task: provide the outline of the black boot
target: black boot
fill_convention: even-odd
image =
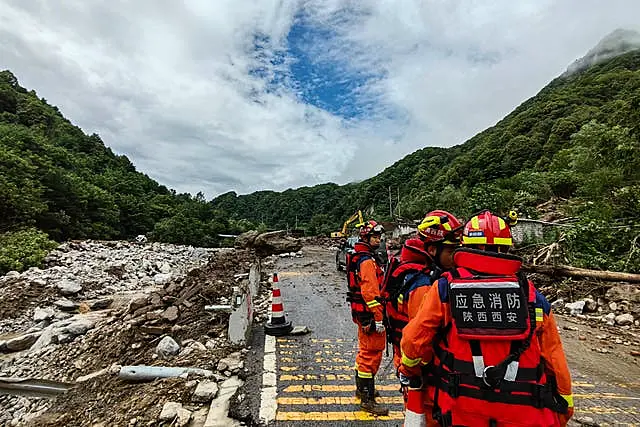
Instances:
[[[362,391],[362,378],[359,377],[357,371],[355,372],[356,384],[356,391],[355,395],[357,399],[362,399],[363,394]],[[380,397],[380,393],[376,390],[375,389],[374,393],[375,398]]]
[[[360,378],[361,392],[361,400],[360,407],[363,411],[368,412],[374,415],[381,416],[388,415],[389,411],[386,407],[376,402],[375,391],[375,384],[373,378]]]

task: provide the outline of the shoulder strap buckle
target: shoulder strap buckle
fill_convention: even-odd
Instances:
[[[495,375],[497,370],[499,374],[500,369],[495,369],[497,368],[493,365],[485,367],[483,371],[482,380],[485,385],[489,388],[494,389],[498,388],[500,384],[502,379],[500,375],[496,375]]]

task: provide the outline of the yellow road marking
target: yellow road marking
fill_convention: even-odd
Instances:
[[[286,387],[283,391],[284,393],[307,392],[315,391],[330,392],[354,392],[356,388],[355,385],[291,385]],[[376,390],[391,391],[399,391],[399,385],[376,385]]]
[[[336,396],[334,397],[308,398],[304,397],[281,397],[276,400],[279,405],[340,405],[357,404],[361,401],[354,396],[350,397],[346,396]],[[396,396],[392,397],[388,396],[383,396],[376,398],[377,401],[386,404],[403,404],[404,402],[402,396]]]
[[[317,363],[349,363],[350,361],[346,359],[337,358],[329,359],[316,358],[315,361]]]
[[[596,406],[591,407],[587,407],[585,408],[581,407],[577,409],[581,413],[606,414],[621,414],[636,415],[639,413],[638,408],[634,407],[626,407],[622,408],[612,407]]]
[[[336,342],[340,343],[344,342],[344,339],[311,339],[311,342],[316,343],[331,343]]]
[[[584,382],[574,381],[576,382],[572,382],[572,386],[577,387],[591,388],[595,388],[595,385],[590,383]]]
[[[316,380],[320,379],[328,381],[347,380],[352,380],[354,376],[343,374],[322,374],[318,375],[314,374],[304,374],[294,375],[284,374],[279,377],[279,381],[293,381]]]
[[[587,394],[573,394],[573,398],[586,398],[584,399],[592,398],[596,398],[608,400],[624,399],[625,400],[640,400],[640,397],[636,397],[628,396],[623,395],[614,393],[591,393]]]
[[[362,421],[385,420],[401,420],[405,418],[401,411],[391,411],[388,416],[383,416],[377,417],[362,411],[350,412],[346,411],[344,412],[278,412],[276,416],[276,420],[281,421]]]
[[[354,380],[354,376],[345,374],[304,374],[294,375],[284,374],[279,377],[279,381],[294,381],[315,380],[319,380],[334,381],[338,380],[349,381]],[[384,378],[397,381],[397,377],[393,374],[381,378]]]
[[[291,372],[292,371],[301,371],[305,370],[318,371],[344,371],[353,372],[355,368],[352,366],[343,366],[317,365],[315,366],[309,366],[305,367],[297,366],[284,366],[280,367],[280,370]]]

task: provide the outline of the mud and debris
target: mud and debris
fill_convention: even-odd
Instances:
[[[243,373],[241,368],[220,362],[235,352],[240,359],[248,351],[228,341],[229,312],[207,312],[204,305],[229,304],[234,286],[246,279],[255,255],[248,251],[230,249],[208,250],[170,245],[90,242],[73,242],[64,245],[48,257],[48,267],[10,275],[0,280],[1,303],[0,336],[0,376],[22,378],[27,377],[73,383],[75,387],[69,392],[54,399],[0,395],[0,425],[58,425],[77,426],[100,425],[163,425],[159,418],[165,402],[176,402],[196,420],[206,419],[209,403],[200,393],[194,397],[195,390],[205,381],[218,384]],[[214,372],[209,378],[193,374],[141,383],[131,383],[118,378],[120,366],[142,365],[198,368]],[[72,280],[79,285],[65,295],[59,283]],[[159,346],[164,338],[174,344],[171,353],[163,354]],[[263,290],[257,314],[267,306]]]

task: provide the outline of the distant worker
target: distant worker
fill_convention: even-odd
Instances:
[[[434,403],[433,417],[443,426],[565,426],[574,411],[570,375],[554,317],[547,301],[521,271],[522,259],[507,253],[512,244],[509,222],[517,220],[515,213],[504,219],[485,210],[472,217],[463,230],[462,247],[454,252],[455,271],[445,274],[425,297],[420,312],[404,329],[401,343],[402,359],[400,370],[401,384],[414,384],[420,381],[421,365],[432,360],[434,367],[433,385],[428,385],[428,395]]]
[[[402,330],[409,320],[417,314],[423,298],[433,282],[438,279],[443,272],[454,268],[452,255],[454,250],[460,243],[460,236],[463,226],[457,218],[449,212],[441,210],[435,210],[427,213],[418,228],[417,237],[409,239],[405,242],[398,257],[393,258],[387,272],[383,289],[383,296],[386,302],[385,309],[390,328],[387,332],[389,341],[393,346],[395,368],[399,367],[401,358],[400,345]]]
[[[454,268],[452,253],[459,244],[463,226],[459,220],[449,212],[441,210],[428,212],[418,228],[417,238],[408,239],[404,244],[398,257],[392,259],[385,277],[382,295],[385,300],[385,312],[387,319],[387,337],[393,348],[393,362],[397,372],[401,362],[400,344],[402,337],[402,331],[410,319],[416,317],[424,297],[433,283],[445,272]],[[426,426],[437,426],[431,417],[432,406],[422,391],[412,390],[411,393],[419,392],[423,395]],[[408,387],[401,387],[406,404],[409,391]],[[422,377],[430,375],[425,365]]]
[[[375,376],[380,366],[386,342],[386,336],[383,321],[383,310],[380,295],[380,287],[383,277],[382,270],[375,260],[374,252],[379,247],[384,228],[375,221],[370,220],[360,225],[359,240],[354,246],[355,252],[347,255],[347,274],[348,290],[347,299],[350,303],[353,321],[358,325],[358,353],[356,357],[356,396],[361,399],[360,408],[365,411],[377,415],[388,415],[388,409],[376,402]]]

